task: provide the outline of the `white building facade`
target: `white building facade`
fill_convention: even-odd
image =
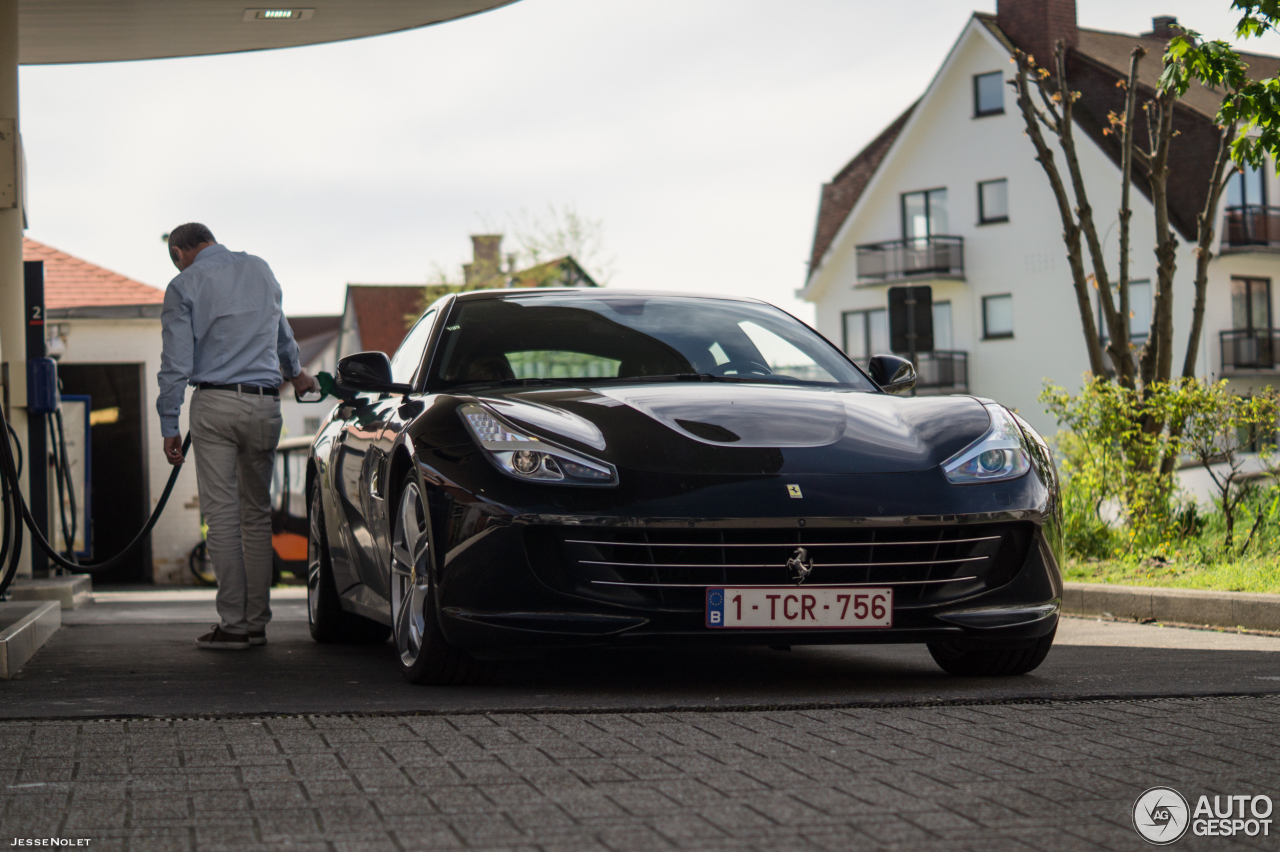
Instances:
[[[1040,430],[1052,435],[1058,427],[1038,399],[1047,382],[1078,389],[1089,364],[1056,201],[1029,139],[1010,84],[1015,74],[1009,29],[1024,40],[1018,45],[1037,55],[1058,35],[1074,46],[1076,64],[1097,75],[1125,72],[1109,66],[1138,42],[1149,49],[1143,80],[1157,76],[1169,19],[1157,20],[1152,34],[1134,37],[1075,28],[1072,0],[1001,0],[999,15],[974,14],[923,96],[825,186],[808,280],[798,295],[815,304],[818,330],[863,364],[872,353],[888,352],[887,291],[896,284],[931,285],[936,351],[919,355],[920,393],[968,393],[993,398],[1017,410]],[[1265,203],[1279,190],[1273,174],[1237,176],[1219,211],[1204,327],[1196,362],[1199,376],[1230,376],[1245,388],[1274,381],[1280,373],[1273,336],[1271,281],[1280,275],[1280,215],[1273,220]],[[1096,133],[1076,129],[1080,162],[1113,282],[1118,276],[1119,167]],[[1132,194],[1131,330],[1146,335],[1156,271],[1153,208],[1141,185]],[[1194,209],[1182,201],[1174,299],[1175,374],[1183,363],[1194,298]],[[1209,120],[1217,100],[1197,90],[1187,120]],[[1026,21],[1050,21],[1048,32]],[[1101,325],[1095,292],[1093,317]]]

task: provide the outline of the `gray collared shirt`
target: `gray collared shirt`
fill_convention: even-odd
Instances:
[[[281,289],[265,260],[215,244],[202,250],[190,267],[176,275],[166,289],[162,313],[163,349],[158,377],[159,393],[156,403],[163,437],[180,436],[179,415],[187,386],[203,382],[218,384],[247,384],[276,388],[284,378],[296,376],[300,371],[299,350],[282,309]]]

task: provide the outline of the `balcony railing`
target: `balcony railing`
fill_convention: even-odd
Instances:
[[[968,391],[967,362],[967,351],[935,350],[927,353],[917,353],[917,382],[916,387],[918,392],[938,392],[942,393],[963,392]]]
[[[1266,329],[1244,329],[1220,332],[1222,368],[1224,372],[1239,370],[1275,370],[1277,352],[1280,348],[1277,343],[1280,332]]]
[[[1280,207],[1272,207],[1257,205],[1226,207],[1223,235],[1224,246],[1233,248],[1251,246],[1280,246]]]
[[[860,279],[873,280],[887,280],[938,275],[962,277],[964,272],[963,255],[963,238],[956,236],[935,236],[924,238],[897,240],[857,246],[857,274]]]

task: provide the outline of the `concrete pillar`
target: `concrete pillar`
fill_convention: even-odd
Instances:
[[[26,189],[20,185],[23,176],[19,175],[19,200],[17,206],[0,207],[0,368],[7,377],[8,419],[20,438],[25,456],[27,427],[26,406],[25,315],[22,257],[23,215],[20,196]],[[18,54],[19,47],[18,0],[0,0],[0,119],[11,119],[16,131],[19,125]],[[19,574],[30,574],[29,535]],[[6,174],[14,165],[0,166],[0,174]],[[27,477],[23,475],[22,492],[27,493]]]

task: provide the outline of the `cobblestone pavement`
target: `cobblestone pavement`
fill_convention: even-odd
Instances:
[[[1195,802],[1199,795],[1264,793],[1280,801],[1280,696],[1269,697],[891,707],[784,711],[420,716],[334,715],[233,718],[0,722],[0,848],[19,838],[91,838],[91,850],[592,850],[1003,850],[1146,849],[1130,825],[1129,809],[1138,792],[1165,783]],[[1188,834],[1178,849],[1277,848],[1280,838],[1196,838]]]

